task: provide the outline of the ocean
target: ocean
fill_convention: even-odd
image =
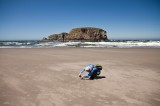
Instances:
[[[160,48],[160,40],[111,40],[107,42],[83,42],[79,41],[73,42],[72,41],[68,42],[49,41],[33,40],[16,40],[18,41],[14,40],[16,41],[0,41],[0,48],[54,48],[69,47],[73,47],[90,48],[98,48],[96,47],[105,48]]]

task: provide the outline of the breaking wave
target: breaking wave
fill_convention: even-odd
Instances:
[[[79,42],[81,41],[77,42],[56,42],[58,41],[54,42],[53,41],[51,42],[47,42],[35,40],[33,41],[0,41],[0,48],[49,48],[66,47],[77,47],[88,48],[86,47],[91,48],[95,48],[99,47],[104,48],[160,48],[160,40],[154,41],[156,40],[112,40],[108,42]]]

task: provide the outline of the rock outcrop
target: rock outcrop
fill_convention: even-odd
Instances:
[[[48,40],[54,40],[63,41],[68,39],[66,38],[69,34],[65,32],[59,34],[55,34],[48,36]]]
[[[80,28],[76,28],[72,29],[69,33],[63,32],[65,33],[55,34],[48,36],[48,40],[52,40],[65,41],[70,41],[72,40],[77,41],[81,40],[79,41],[104,41],[108,40],[107,36],[107,32],[104,30],[99,28],[87,27],[84,27]]]

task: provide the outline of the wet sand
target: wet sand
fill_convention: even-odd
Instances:
[[[0,49],[0,106],[159,106],[160,104],[160,49],[118,49],[96,48],[55,48],[51,49]],[[97,63],[102,65],[103,69],[101,75],[107,77],[102,79],[92,80],[81,80],[77,77],[79,73],[83,67],[91,63],[95,64]]]

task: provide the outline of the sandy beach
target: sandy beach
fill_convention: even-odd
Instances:
[[[55,48],[47,49],[0,49],[0,106],[159,106],[160,104],[160,49],[118,49],[96,48]],[[102,79],[92,80],[82,80],[77,77],[82,68],[91,63],[96,64],[101,64],[103,68],[101,75],[107,77]]]

